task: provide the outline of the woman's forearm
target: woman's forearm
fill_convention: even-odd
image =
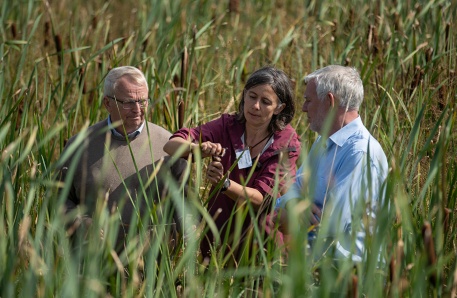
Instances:
[[[231,179],[230,187],[223,193],[235,201],[239,201],[243,202],[247,199],[252,203],[255,208],[258,208],[262,203],[264,198],[262,194],[257,189],[249,187],[245,187],[242,185],[232,180]]]
[[[164,145],[163,149],[166,153],[170,155],[174,155],[178,153],[176,152],[181,152],[180,156],[185,158],[186,157],[190,154],[193,149],[193,147],[198,147],[198,145],[193,143],[189,140],[186,140],[180,137],[176,137],[171,139]]]

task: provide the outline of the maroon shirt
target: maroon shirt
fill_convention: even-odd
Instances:
[[[255,170],[247,183],[245,182],[252,170],[252,168],[239,169],[238,164],[234,167],[229,176],[231,180],[241,184],[246,183],[246,186],[257,189],[264,197],[269,194],[273,196],[273,190],[275,183],[276,172],[278,171],[279,185],[278,197],[286,192],[284,188],[286,182],[294,178],[296,170],[296,162],[300,154],[300,144],[298,136],[295,130],[288,124],[282,131],[278,131],[273,134],[273,142],[261,155]],[[198,127],[190,129],[186,128],[182,128],[171,136],[171,138],[180,137],[184,139],[188,139],[190,134],[190,139],[195,143],[210,141],[214,143],[220,143],[223,148],[226,148],[226,152],[221,161],[225,171],[229,170],[236,161],[236,151],[244,148],[241,137],[245,131],[245,125],[236,120],[236,115],[223,114],[220,118],[209,122]],[[222,211],[217,217],[215,221],[216,225],[221,233],[222,240],[225,236],[225,226],[232,213],[236,207],[236,202],[224,194],[220,192],[208,200],[208,210],[213,218],[219,207]],[[243,232],[247,229],[250,223],[249,215],[243,225]],[[214,190],[214,185],[209,193],[212,194]],[[280,164],[279,160],[282,154],[282,160]],[[255,157],[252,157],[254,166]]]

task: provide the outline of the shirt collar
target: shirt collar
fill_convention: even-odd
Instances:
[[[346,125],[330,136],[328,140],[327,141],[327,147],[332,143],[330,142],[334,143],[340,147],[346,142],[348,138],[352,136],[355,132],[359,130],[361,126],[363,126],[360,116],[358,116],[358,117]]]
[[[109,114],[107,121],[108,121],[108,125],[113,135],[119,137],[124,137],[124,135],[120,133],[112,126],[111,117]],[[143,121],[142,125],[136,130],[131,133],[127,134],[127,137],[130,138],[135,137],[141,133],[144,127],[145,123],[145,121]]]

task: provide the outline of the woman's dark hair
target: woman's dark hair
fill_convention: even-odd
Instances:
[[[283,71],[270,66],[266,66],[257,70],[251,74],[246,83],[242,93],[240,102],[238,107],[237,120],[244,124],[246,120],[244,116],[244,97],[246,92],[253,87],[260,85],[270,85],[279,99],[279,104],[284,103],[286,107],[277,115],[273,115],[269,125],[269,131],[272,133],[276,131],[283,130],[287,124],[289,124],[293,118],[295,111],[295,105],[293,95],[293,91],[291,82],[287,75]]]

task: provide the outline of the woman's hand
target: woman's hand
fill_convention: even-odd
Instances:
[[[208,141],[201,143],[200,148],[200,149],[202,156],[203,157],[218,156],[216,157],[223,156],[225,152],[225,150],[221,145],[220,143],[213,143],[209,141]]]
[[[224,175],[224,168],[220,161],[221,161],[220,157],[216,156],[214,156],[212,161],[210,163],[207,168],[207,177],[210,182],[212,185],[216,185],[218,183],[223,179]]]

